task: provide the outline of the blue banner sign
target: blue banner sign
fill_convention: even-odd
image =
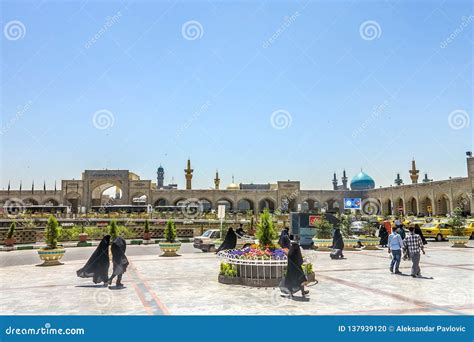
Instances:
[[[362,201],[361,198],[345,198],[344,201],[344,209],[346,210],[353,209],[357,210],[361,210]]]

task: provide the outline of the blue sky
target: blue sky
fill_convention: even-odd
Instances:
[[[1,186],[6,187],[10,179],[16,189],[21,179],[27,188],[33,179],[41,186],[44,179],[51,188],[55,180],[78,178],[84,169],[130,169],[145,179],[156,179],[156,169],[160,163],[165,167],[167,183],[173,177],[183,187],[186,158],[191,157],[194,170],[194,187],[211,188],[215,170],[219,169],[223,185],[229,184],[234,173],[236,182],[264,183],[290,179],[300,181],[305,189],[331,188],[332,173],[345,168],[351,177],[362,168],[374,178],[378,186],[391,184],[399,171],[407,183],[411,158],[416,157],[420,170],[435,179],[466,175],[465,153],[473,147],[473,85],[472,78],[474,13],[471,1],[398,1],[394,2],[322,1],[140,1],[136,2],[86,1],[1,1],[1,119]]]

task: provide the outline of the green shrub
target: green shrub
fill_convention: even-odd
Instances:
[[[224,263],[224,262],[220,264],[220,275],[230,277],[237,277],[237,267],[234,265],[226,263]]]
[[[326,220],[325,218],[321,217],[322,218],[314,223],[314,227],[316,228],[316,237],[319,239],[330,239],[332,236],[332,231],[333,227],[331,223]]]
[[[57,220],[54,215],[50,215],[48,219],[45,231],[45,240],[48,249],[54,249],[57,247],[58,237],[59,237],[61,233],[61,229]]]
[[[302,266],[303,271],[305,275],[307,275],[313,273],[313,265],[310,263],[304,263]]]
[[[117,238],[119,234],[118,229],[117,223],[116,220],[112,220],[110,223],[109,228],[109,234],[111,237],[111,241],[112,241],[116,238]]]
[[[168,220],[166,224],[166,227],[164,233],[164,237],[166,242],[172,243],[176,241],[177,234],[176,231],[175,223],[171,220]]]
[[[452,227],[452,235],[455,236],[464,236],[465,232],[465,221],[463,217],[462,216],[462,209],[458,207],[456,208],[455,208],[449,221],[449,223]]]
[[[7,233],[7,239],[11,239],[13,236],[15,232],[16,228],[16,223],[17,222],[13,221],[10,226]]]
[[[123,226],[119,226],[117,230],[118,236],[120,236],[125,239],[130,239],[134,237],[134,233],[127,227]]]
[[[259,245],[263,247],[266,246],[273,246],[273,241],[277,236],[274,228],[274,224],[271,216],[268,209],[265,209],[263,213],[262,213],[260,217],[260,221],[257,225],[257,229],[256,236],[259,241]]]
[[[144,231],[145,233],[149,233],[150,232],[149,223],[147,219],[145,222]]]
[[[352,228],[351,230],[352,219],[352,215],[342,215],[339,217],[340,221],[340,228],[343,236],[345,237],[349,237],[353,235]]]
[[[74,241],[78,240],[79,235],[81,232],[81,228],[74,226],[75,227],[67,228],[62,228],[61,231],[58,241],[64,242],[65,241]]]
[[[88,234],[89,238],[92,240],[102,239],[105,234],[106,236],[106,232],[104,232],[104,229],[95,227],[86,227],[84,230],[85,233]]]

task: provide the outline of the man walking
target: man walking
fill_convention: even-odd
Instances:
[[[404,246],[408,251],[408,253],[412,262],[411,276],[415,278],[417,277],[421,277],[421,272],[419,264],[421,256],[420,253],[420,249],[424,255],[425,254],[424,247],[420,236],[414,233],[414,227],[409,227],[409,232],[407,236],[403,242]]]
[[[395,228],[389,236],[388,241],[388,253],[393,255],[392,256],[392,260],[390,266],[390,270],[392,273],[395,272],[395,274],[402,274],[399,270],[399,264],[400,266],[403,245],[403,241],[401,237],[398,233],[396,229]]]

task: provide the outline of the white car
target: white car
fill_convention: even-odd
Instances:
[[[204,252],[215,252],[218,247],[222,242],[220,239],[220,230],[207,230],[200,236],[194,238],[193,244],[194,248],[199,249]],[[237,243],[236,248],[243,248],[251,245],[257,242],[254,238],[245,236],[242,237],[237,234]]]
[[[366,233],[368,229],[369,225],[369,223],[362,221],[355,221],[351,223],[351,230],[353,234],[357,235],[361,235]]]

